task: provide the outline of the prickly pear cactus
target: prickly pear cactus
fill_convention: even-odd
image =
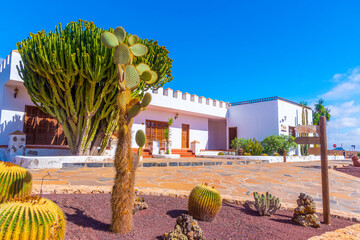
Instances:
[[[118,127],[119,139],[114,162],[116,171],[115,182],[113,189],[111,200],[112,206],[112,215],[111,230],[115,232],[124,234],[131,231],[133,226],[132,206],[134,201],[134,191],[135,173],[137,165],[141,158],[143,148],[146,142],[146,138],[144,132],[140,130],[136,133],[135,140],[139,147],[136,158],[132,155],[131,144],[131,129],[134,117],[135,117],[150,104],[151,98],[151,93],[138,92],[146,86],[149,88],[159,83],[158,74],[162,72],[161,70],[156,72],[149,66],[160,59],[150,59],[146,57],[149,51],[148,47],[140,43],[140,38],[135,35],[128,36],[123,27],[118,27],[112,32],[105,32],[101,37],[101,41],[105,47],[114,49],[114,53],[113,60],[118,72],[117,77],[119,93],[117,101],[119,110]],[[146,61],[135,64],[139,57],[143,57]],[[154,50],[154,45],[150,49],[152,54]]]
[[[0,203],[5,202],[12,198],[19,197],[25,197],[30,195],[32,186],[32,178],[30,173],[26,169],[19,166],[15,164],[7,162],[1,162],[0,165]]]
[[[5,203],[0,204],[0,238],[6,240],[15,239],[30,240],[34,239],[41,240],[49,239],[53,240],[64,239],[65,235],[65,227],[66,223],[64,214],[56,204],[50,200],[37,196],[28,196],[30,197],[17,198]]]
[[[203,184],[198,184],[191,192],[189,197],[188,204],[189,214],[195,218],[202,221],[206,221],[210,222],[213,221],[220,210],[222,205],[222,199],[218,191],[214,187],[210,187],[207,183]]]
[[[267,215],[265,216],[270,216],[276,212],[280,207],[281,206],[279,198],[277,198],[266,192],[266,195],[262,194],[260,195],[256,192],[253,193],[255,201],[254,204],[254,205],[257,210],[261,216]]]

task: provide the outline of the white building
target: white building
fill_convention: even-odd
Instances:
[[[208,150],[225,150],[229,148],[229,143],[234,137],[255,138],[261,141],[267,136],[276,134],[295,135],[294,127],[302,123],[302,107],[297,103],[279,97],[275,97],[239,102],[230,104],[225,102],[180,92],[162,88],[152,92],[152,101],[147,110],[142,112],[134,119],[133,132],[140,129],[146,132],[148,139],[157,138],[162,138],[162,130],[169,118],[173,118],[175,123],[171,126],[172,136],[172,149],[189,149],[191,142],[196,141],[200,142],[200,148]],[[22,131],[27,134],[26,149],[36,148],[63,149],[67,146],[61,146],[63,137],[58,137],[62,134],[61,129],[56,120],[39,111],[29,97],[16,68],[21,58],[17,51],[13,51],[0,65],[0,148],[7,148],[9,134],[17,130]],[[312,111],[307,107],[309,123],[312,124]],[[57,138],[54,142],[54,131]],[[137,146],[133,141],[133,147]]]

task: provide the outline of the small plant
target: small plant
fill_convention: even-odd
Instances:
[[[32,184],[32,178],[30,173],[24,168],[18,166],[18,165],[8,162],[2,162],[0,165],[0,203],[5,202],[13,198],[18,197],[25,197],[30,196],[31,192]]]
[[[222,199],[218,191],[214,187],[210,187],[207,183],[203,184],[199,184],[191,191],[188,202],[189,215],[193,216],[194,218],[202,221],[206,221],[210,222],[214,220],[221,208],[222,203]]]
[[[275,156],[280,156],[280,154],[276,152],[272,155]]]
[[[230,147],[233,149],[239,150],[240,148],[244,148],[244,147],[247,143],[249,140],[250,139],[240,138],[235,137],[231,142]]]
[[[268,154],[264,154],[266,153],[262,154],[262,156],[268,156]]]
[[[279,198],[277,198],[266,192],[266,195],[262,194],[260,195],[256,192],[254,192],[253,195],[255,200],[254,205],[257,210],[261,216],[270,216],[276,212],[280,207],[281,206]]]
[[[171,154],[170,143],[171,132],[170,127],[171,126],[173,125],[173,118],[169,118],[167,123],[167,127],[164,130],[164,136],[166,140],[166,149],[165,153],[167,154]]]
[[[4,239],[46,239],[57,240],[64,239],[65,235],[66,220],[64,215],[60,208],[52,201],[37,195],[20,198],[16,198],[0,205],[0,236]]]
[[[360,157],[360,152],[356,154],[358,155],[356,156]]]
[[[224,152],[219,152],[218,155],[225,155]]]
[[[297,154],[293,154],[293,156],[299,156]]]
[[[244,156],[251,156],[251,153],[247,152],[246,153],[245,151]]]

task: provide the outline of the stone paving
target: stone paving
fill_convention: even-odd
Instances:
[[[137,169],[136,187],[151,192],[188,195],[191,190],[196,184],[206,182],[216,187],[224,198],[239,200],[252,199],[252,192],[256,191],[261,192],[269,191],[280,199],[283,204],[295,205],[295,201],[300,192],[310,194],[316,202],[317,206],[321,211],[321,185],[320,162],[303,162],[299,163],[267,163],[243,165],[171,167],[161,167],[141,168]],[[49,171],[51,177],[44,178],[44,192],[55,190],[59,193],[64,192],[84,191],[83,189],[99,191],[111,191],[114,173],[113,168],[90,168],[50,169],[32,170],[35,193],[39,191],[42,177]],[[334,170],[329,169],[330,182],[331,208],[334,210],[360,216],[360,179]],[[332,161],[329,165],[343,164],[345,161],[337,162]]]

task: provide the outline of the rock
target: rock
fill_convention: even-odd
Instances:
[[[198,224],[196,220],[193,219],[193,217],[187,214],[183,214],[176,219],[176,224],[173,231],[164,234],[163,237],[164,240],[206,240],[206,239],[203,232]]]
[[[298,196],[297,203],[298,207],[294,209],[294,215],[292,220],[301,225],[305,227],[312,227],[319,228],[320,226],[320,222],[319,217],[315,214],[316,212],[316,207],[314,202],[313,201],[312,197],[309,196],[303,193],[300,193],[299,198]]]
[[[355,155],[353,155],[351,159],[352,159],[353,163],[353,166],[358,167],[360,167],[360,160],[359,155],[358,157],[355,153]]]
[[[135,192],[135,199],[133,213],[134,215],[137,212],[141,210],[148,209],[148,205],[146,204],[144,199],[139,197],[139,193],[136,189]]]

